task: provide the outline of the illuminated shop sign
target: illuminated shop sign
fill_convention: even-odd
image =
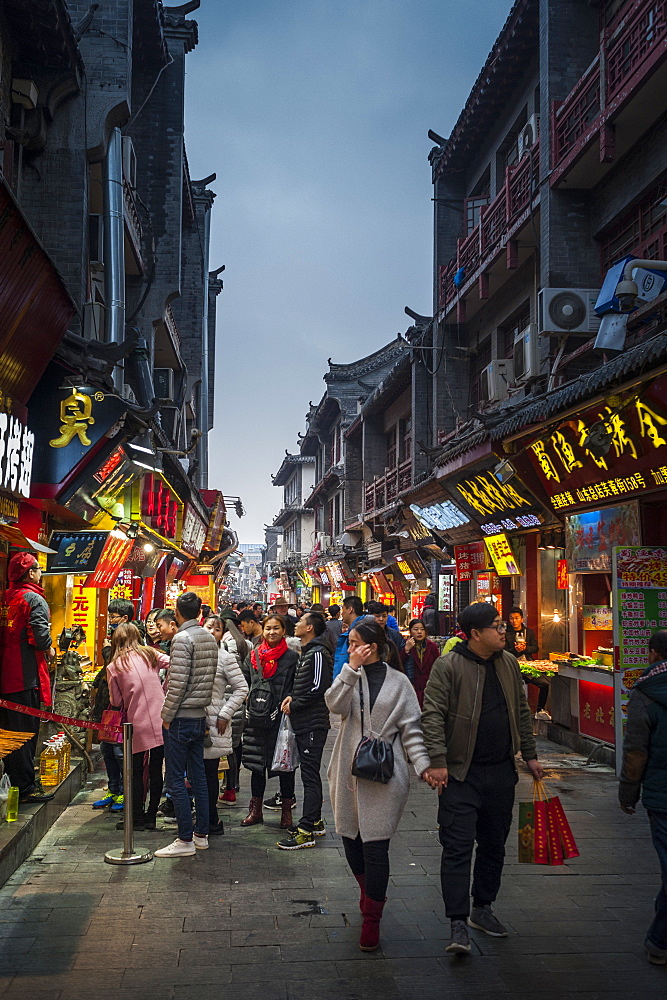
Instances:
[[[429,528],[444,531],[468,524],[469,518],[449,500],[446,500],[427,507],[420,507],[416,505],[410,505],[410,509],[420,523]]]
[[[640,541],[640,521],[637,501],[597,510],[580,512],[567,517],[565,521],[566,558],[570,572],[577,573],[594,572],[611,572],[611,553],[614,546],[621,545],[638,545]]]
[[[571,417],[527,444],[511,461],[525,478],[533,477],[549,496],[553,509],[559,511],[574,507],[605,502],[667,486],[667,410],[664,402],[667,397],[667,375],[630,393],[612,397]]]
[[[415,575],[406,561],[397,556],[396,560],[396,564],[399,569],[406,579],[411,580],[415,580]]]
[[[12,411],[13,399],[0,391],[0,490],[18,497],[29,498],[35,440],[35,435]],[[13,520],[14,504],[6,497],[7,516]]]
[[[518,566],[514,552],[507,538],[503,533],[485,538],[485,543],[494,565],[498,576],[511,576],[520,575],[520,570]]]
[[[488,522],[480,526],[485,535],[493,535],[508,531],[519,531],[541,526],[541,519],[536,515],[530,513],[525,515],[519,515],[514,518],[504,518],[498,522]]]
[[[476,518],[487,518],[517,511],[521,513],[535,507],[535,502],[524,490],[522,484],[511,482],[502,484],[492,471],[474,473],[448,486],[449,491],[471,510]]]

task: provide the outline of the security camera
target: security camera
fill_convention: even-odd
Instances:
[[[634,280],[625,278],[618,283],[616,290],[616,294],[621,312],[631,312],[637,307],[637,298],[639,293],[637,284]]]

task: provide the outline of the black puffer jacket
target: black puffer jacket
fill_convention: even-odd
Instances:
[[[333,665],[333,658],[324,638],[320,636],[303,646],[296,669],[290,709],[290,719],[295,733],[303,733],[318,729],[330,729],[330,715],[324,699],[325,692],[332,685]]]
[[[280,706],[285,697],[292,693],[298,654],[289,648],[278,661],[277,669],[270,681],[275,704],[277,708],[275,721],[269,729],[259,729],[253,726],[248,713],[248,700],[245,706],[245,721],[243,735],[243,744],[242,763],[248,770],[261,773],[266,767],[270,770],[281,719]],[[251,664],[250,653],[244,662],[243,671],[251,691],[254,684],[258,685],[259,673]]]

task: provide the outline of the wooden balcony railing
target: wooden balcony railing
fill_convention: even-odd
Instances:
[[[396,500],[400,492],[412,486],[412,465],[411,460],[406,460],[394,468],[386,471],[384,475],[376,478],[365,487],[364,498],[364,512],[368,513],[388,506]]]
[[[553,147],[552,160],[554,171],[550,182],[556,183],[570,164],[597,136],[606,123],[611,123],[620,105],[641,88],[664,54],[667,37],[667,0],[637,0],[623,8],[603,32],[601,51],[562,103],[554,108],[552,120]]]
[[[529,206],[538,189],[539,173],[539,141],[520,161],[507,169],[504,185],[490,205],[481,210],[479,223],[465,239],[458,241],[456,261],[439,269],[439,307],[450,303],[460,289],[453,284],[454,275],[458,272],[463,272],[459,285],[464,284],[482,267],[490,263],[504,245],[504,239],[513,226]]]

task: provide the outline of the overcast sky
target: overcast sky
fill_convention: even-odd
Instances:
[[[187,57],[187,145],[193,179],[216,172],[210,268],[225,264],[224,289],[218,300],[215,428],[210,436],[210,487],[241,496],[248,516],[231,520],[242,542],[264,541],[264,530],[281,506],[282,490],[270,484],[286,450],[294,452],[310,400],[317,402],[324,393],[327,359],[347,364],[378,349],[408,327],[404,305],[429,315],[432,308],[432,214],[428,128],[447,137],[510,9],[510,0],[203,0],[198,12],[199,46]]]

